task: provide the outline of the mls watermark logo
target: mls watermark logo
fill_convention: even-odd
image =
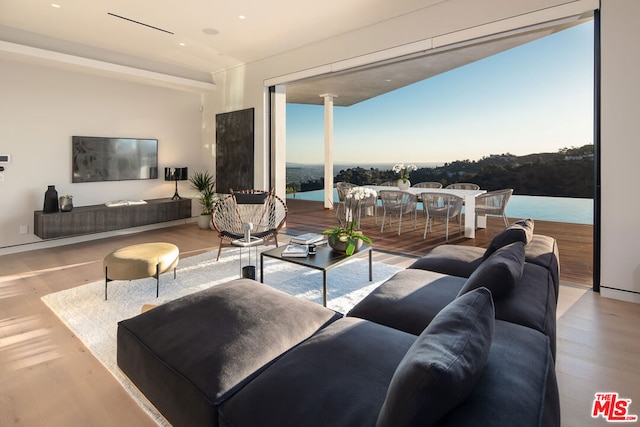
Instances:
[[[638,419],[637,415],[628,414],[632,400],[619,397],[618,393],[607,392],[605,393],[596,393],[593,405],[591,417],[595,418],[602,417],[608,422],[636,422]]]

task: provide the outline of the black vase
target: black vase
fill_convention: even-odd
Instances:
[[[56,190],[54,185],[49,185],[44,197],[44,202],[43,213],[51,213],[58,212],[59,210],[58,194]]]

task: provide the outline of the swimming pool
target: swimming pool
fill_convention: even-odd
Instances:
[[[507,208],[507,216],[515,218],[530,218],[548,221],[574,223],[579,224],[593,224],[593,199],[537,196],[513,195],[510,199]],[[286,198],[294,198],[304,200],[322,201],[324,197],[324,190],[313,190],[313,191],[294,193],[296,194],[288,194]],[[337,190],[334,189],[333,201],[338,201]]]

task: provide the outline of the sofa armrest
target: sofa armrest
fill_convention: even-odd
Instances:
[[[531,263],[539,265],[545,268],[550,272],[554,285],[556,300],[559,292],[559,268],[559,254],[557,242],[554,238],[544,235],[537,234],[533,236],[533,238],[530,243],[525,246],[525,261]]]

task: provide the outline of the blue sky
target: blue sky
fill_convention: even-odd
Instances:
[[[372,99],[349,107],[334,107],[334,163],[341,163],[442,163],[462,159],[477,160],[490,154],[510,153],[520,155],[538,152],[555,152],[564,147],[580,146],[593,143],[593,25],[591,21]],[[324,138],[323,106],[287,104],[287,162],[322,163]]]

